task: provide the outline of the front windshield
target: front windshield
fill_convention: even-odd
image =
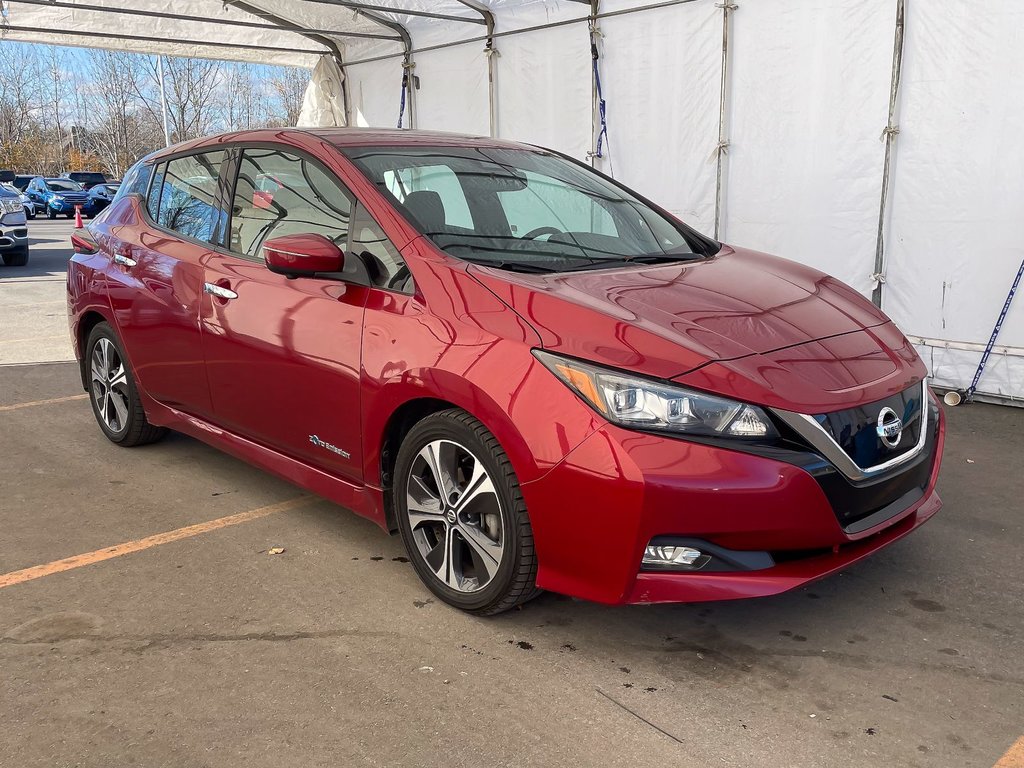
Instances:
[[[674,222],[624,190],[585,167],[548,152],[516,149],[428,147],[388,148],[353,147],[346,150],[348,157],[391,199],[416,228],[449,254],[467,261],[516,271],[558,272],[622,266],[632,263],[666,263],[702,258],[716,251],[718,245]]]
[[[81,185],[73,181],[60,179],[50,179],[45,182],[47,187],[50,191],[61,192],[83,191]]]

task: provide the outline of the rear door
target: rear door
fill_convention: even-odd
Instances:
[[[199,318],[204,278],[203,261],[224,237],[226,216],[217,205],[217,192],[226,151],[220,150],[175,158],[156,166],[146,199],[132,198],[129,211],[115,210],[98,224],[104,231],[100,246],[112,257],[110,297],[116,323],[141,387],[154,399],[190,414],[209,417],[212,409],[204,361]]]
[[[205,353],[216,423],[291,456],[357,482],[362,479],[360,428],[360,341],[367,288],[335,280],[306,278],[292,279],[268,271],[262,257],[262,244],[275,236],[314,233],[324,235],[346,249],[354,200],[333,172],[312,156],[283,145],[263,145],[236,150],[237,179],[231,195],[229,232],[224,252],[212,253],[205,261],[204,281],[207,292],[202,298],[202,322]]]

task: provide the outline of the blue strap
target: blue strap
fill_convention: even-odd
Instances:
[[[603,157],[602,151],[604,142],[607,138],[606,102],[603,95],[599,66],[599,56],[596,42],[592,41],[591,47],[593,71],[598,99],[598,105],[600,124],[600,130],[597,137],[596,147],[593,156],[599,158]]]
[[[400,110],[397,124],[397,128],[402,129],[403,127],[404,115],[406,104],[406,92],[408,87],[409,77],[407,71],[403,75],[402,82],[400,104]]]
[[[1002,326],[1016,291],[1024,274],[1024,259],[1012,284],[999,316],[983,353],[971,385],[967,391],[965,400],[971,400],[979,383],[991,352]]]

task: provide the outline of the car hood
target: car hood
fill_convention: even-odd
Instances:
[[[749,250],[724,247],[714,258],[671,265],[542,275],[516,273],[473,265],[470,271],[538,331],[544,349],[664,379],[680,377],[712,363],[749,360],[747,365],[718,366],[724,377],[756,378],[757,369],[771,353],[816,341],[858,333],[887,324],[889,319],[856,291],[837,280],[804,265]],[[851,391],[889,377],[906,368],[905,356],[888,354],[889,334],[873,334],[875,353],[886,359],[882,367],[856,366],[843,382],[821,383],[825,392]],[[803,361],[794,367],[792,376],[815,379],[814,362]],[[864,355],[864,344],[818,345],[817,351],[831,347],[856,350]],[[756,402],[770,400],[766,392],[748,392]],[[730,388],[707,381],[705,385],[721,392]],[[846,397],[825,395],[821,402],[833,402]],[[837,375],[832,365],[828,375]],[[779,404],[794,404],[783,398]]]

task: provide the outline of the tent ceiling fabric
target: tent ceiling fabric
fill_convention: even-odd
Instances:
[[[1024,61],[1020,0],[921,2],[901,0],[727,0],[599,0],[596,20],[589,0],[64,0],[1,0],[0,38],[299,66],[314,70],[299,124],[410,127],[494,135],[528,141],[568,153],[640,190],[704,232],[720,231],[722,240],[802,261],[843,279],[867,296],[878,285],[882,306],[917,345],[940,386],[967,387],[1023,255],[1019,211],[1024,208],[1020,136],[1024,129],[1024,94],[1015,79]],[[1017,296],[979,391],[1004,400],[1024,401],[1024,297]],[[903,73],[891,126],[888,120],[898,9],[905,6]],[[609,127],[604,152],[594,158],[599,124],[591,43],[596,42]],[[888,203],[882,196],[886,142],[892,150]]]

